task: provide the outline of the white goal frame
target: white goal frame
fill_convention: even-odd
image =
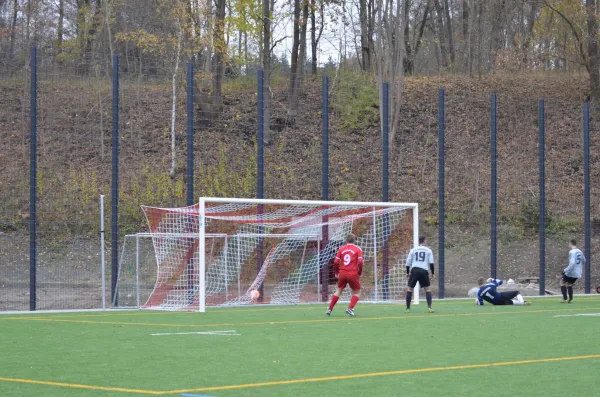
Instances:
[[[199,312],[206,312],[206,276],[205,278],[206,264],[205,252],[206,246],[206,203],[220,203],[257,204],[303,205],[326,206],[354,206],[373,207],[374,211],[377,207],[398,207],[411,208],[413,212],[413,247],[418,246],[419,236],[419,222],[418,203],[371,202],[341,201],[328,201],[294,200],[262,199],[229,198],[207,197],[201,197],[199,201],[199,275],[198,279],[199,303]],[[419,300],[419,285],[416,286],[413,296],[416,304]]]

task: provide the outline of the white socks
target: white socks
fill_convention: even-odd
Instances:
[[[515,304],[520,305],[524,304],[524,300],[521,294],[518,294],[515,298],[513,302]]]

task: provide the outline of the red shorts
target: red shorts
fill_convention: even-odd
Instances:
[[[337,283],[338,288],[343,289],[349,284],[351,289],[354,291],[357,291],[361,289],[360,279],[358,275],[354,274],[349,274],[341,272],[339,275]]]

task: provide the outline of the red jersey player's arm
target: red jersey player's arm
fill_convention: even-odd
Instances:
[[[361,276],[362,274],[364,260],[363,258],[363,254],[362,250],[359,250],[358,255],[357,261],[358,269],[358,275]]]
[[[334,260],[334,271],[336,275],[339,273],[339,267],[341,260],[341,253],[339,250]]]

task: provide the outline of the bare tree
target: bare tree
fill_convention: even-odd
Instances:
[[[175,178],[176,162],[176,131],[175,127],[176,121],[177,88],[177,80],[179,69],[181,49],[182,45],[183,31],[180,21],[177,24],[178,29],[177,44],[177,48],[175,58],[175,65],[172,77],[172,104],[171,127],[171,167],[169,171],[170,178]]]
[[[57,29],[57,45],[59,49],[62,47],[63,41],[64,19],[64,14],[65,10],[64,5],[64,0],[59,0],[59,13]]]
[[[224,71],[224,63],[227,52],[227,44],[225,40],[225,26],[226,0],[216,0],[216,11],[214,23],[213,38],[213,52],[214,50],[212,73],[213,71],[212,92],[212,114],[214,118],[222,111],[222,86]]]
[[[288,115],[293,118],[297,114],[300,90],[302,82],[306,60],[306,41],[308,13],[308,0],[302,0],[302,7],[299,0],[294,0],[294,17],[293,40],[291,59],[290,74],[288,90],[288,98],[289,102],[288,111]],[[302,16],[300,15],[302,11]]]
[[[402,97],[404,76],[404,54],[403,47],[405,43],[405,24],[407,19],[405,13],[407,0],[378,0],[377,7],[377,21],[378,31],[376,37],[376,50],[377,78],[380,88],[383,82],[390,82],[391,88],[389,101],[390,109],[390,133],[389,137],[390,151],[394,148],[395,135],[399,125],[400,113],[400,106]],[[380,109],[381,126],[383,124],[383,105]],[[382,103],[382,94],[380,90],[380,103]]]
[[[504,9],[505,11],[506,0],[499,0],[493,4],[491,19],[490,46],[490,51],[488,61],[488,70],[492,70],[494,66],[496,59],[499,50],[503,49],[504,45],[504,34],[503,30],[505,17]]]
[[[469,65],[471,48],[470,43],[470,31],[469,8],[469,0],[462,0],[462,25],[463,59],[463,63],[465,71],[469,71],[470,67]]]
[[[263,20],[262,61],[264,75],[263,84],[263,91],[264,124],[265,140],[269,141],[270,135],[270,98],[269,94],[271,61],[271,7],[270,0],[263,0],[263,12],[262,16]]]
[[[406,55],[404,62],[404,69],[407,74],[413,74],[414,70],[414,63],[422,44],[422,41],[425,29],[431,8],[431,0],[425,0],[423,14],[420,23],[415,25],[415,30],[418,30],[413,49],[410,39],[410,29],[409,12],[412,1],[410,0],[405,0],[404,17],[404,39]]]
[[[300,17],[301,9],[300,4],[300,0],[294,0],[293,15],[293,31],[291,57],[290,72],[288,87],[288,98],[289,102],[288,113],[291,117],[297,108],[297,104],[296,81],[298,76],[299,60],[300,34],[300,26],[301,22]]]
[[[445,69],[449,67],[447,47],[446,46],[446,37],[444,25],[443,8],[439,0],[434,0],[436,19],[437,25],[435,29],[439,45],[440,54],[441,62],[442,60],[441,67]]]
[[[561,11],[555,7],[551,2],[544,0],[544,4],[560,17],[568,26],[575,39],[582,62],[590,78],[590,95],[593,102],[597,104],[600,100],[600,52],[598,44],[598,14],[596,8],[596,0],[585,0],[585,7],[587,31],[587,47],[586,49],[584,33],[576,24]]]
[[[319,42],[321,38],[324,27],[324,0],[320,0],[320,22],[318,34],[317,35],[316,18],[316,0],[310,0],[311,2],[310,14],[311,22],[311,50],[312,74],[315,75],[317,74],[317,50]]]
[[[368,13],[367,0],[359,0],[359,9],[360,31],[361,54],[362,68],[365,71],[371,71],[371,55],[369,41],[368,17]]]
[[[588,53],[586,67],[590,76],[591,94],[592,99],[596,104],[600,99],[600,58],[598,42],[598,13],[595,0],[586,0],[586,9],[588,41],[587,49]]]
[[[18,2],[18,0],[14,0],[13,3],[13,9],[11,25],[10,38],[10,43],[9,56],[12,58],[14,55],[14,47],[16,35],[16,27],[19,7]]]
[[[450,16],[450,9],[448,0],[444,0],[444,4],[445,20],[447,32],[448,41],[448,45],[450,53],[451,64],[453,68],[455,65],[455,57],[456,59],[455,53],[453,33],[451,17]]]

